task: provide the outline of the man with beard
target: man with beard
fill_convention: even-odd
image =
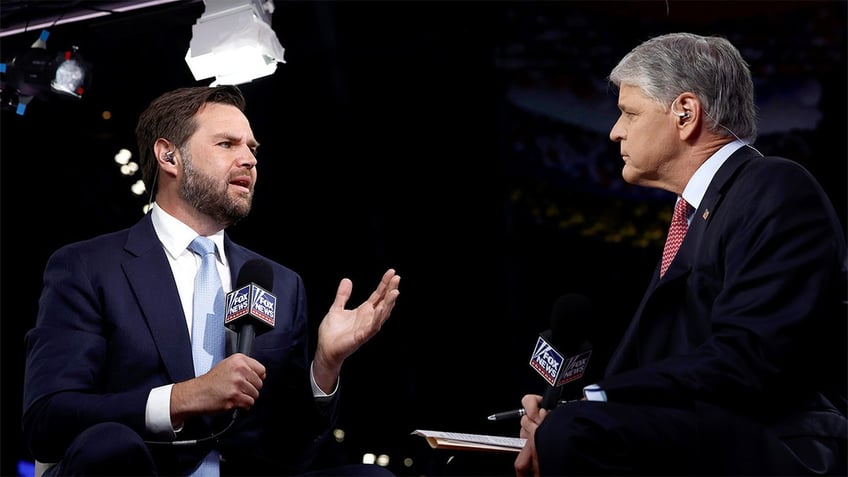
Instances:
[[[371,296],[355,309],[344,308],[352,292],[351,280],[342,278],[334,302],[320,323],[314,356],[310,360],[305,287],[298,273],[233,242],[224,230],[249,214],[257,176],[257,141],[245,116],[245,99],[236,86],[180,88],[157,97],[141,115],[136,131],[145,182],[156,194],[150,212],[132,227],[59,248],[46,265],[36,325],[26,336],[23,430],[28,447],[37,461],[57,463],[47,470],[47,475],[288,475],[319,471],[324,475],[392,475],[380,466],[359,464],[330,468],[320,454],[337,417],[339,375],[344,360],[375,335],[389,317],[398,296],[399,275],[389,268]],[[233,289],[243,265],[257,261],[266,264],[276,301],[276,325],[255,338],[251,353],[233,352],[234,332],[225,328],[221,312],[209,332],[192,329],[194,309],[195,277],[203,262],[192,246],[198,236],[211,239],[220,283],[213,299],[222,304],[226,291]],[[226,334],[209,354],[209,370],[197,371],[192,343],[223,330]]]

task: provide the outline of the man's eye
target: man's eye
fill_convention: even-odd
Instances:
[[[231,147],[231,143],[229,142],[222,142],[218,144],[218,145],[226,149],[228,149]]]

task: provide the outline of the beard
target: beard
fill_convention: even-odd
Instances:
[[[183,161],[184,167],[184,179],[180,187],[180,193],[184,200],[200,212],[227,226],[235,224],[248,215],[251,207],[253,192],[241,194],[237,197],[231,197],[227,191],[230,178],[223,182],[216,178],[206,175],[201,171],[194,168],[190,157],[186,155]]]

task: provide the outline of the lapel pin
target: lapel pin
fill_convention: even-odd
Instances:
[[[702,215],[702,219],[706,221],[709,216],[710,212],[709,209],[706,209]]]

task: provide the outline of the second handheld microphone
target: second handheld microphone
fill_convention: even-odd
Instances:
[[[550,410],[557,406],[562,397],[564,385],[583,376],[588,366],[592,348],[587,339],[591,323],[591,303],[587,297],[577,294],[567,294],[560,297],[553,307],[551,319],[551,328],[541,333],[538,339],[529,363],[545,380],[548,384],[543,396],[541,407]]]

